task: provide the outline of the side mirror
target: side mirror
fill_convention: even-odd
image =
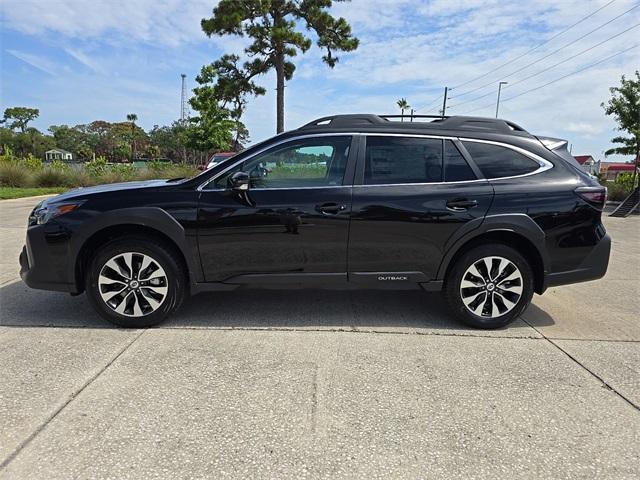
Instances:
[[[229,177],[228,182],[228,187],[233,190],[238,191],[245,191],[249,190],[250,179],[250,175],[245,172],[240,171],[235,173]]]

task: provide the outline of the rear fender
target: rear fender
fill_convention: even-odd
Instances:
[[[479,218],[468,223],[449,239],[445,247],[445,254],[438,269],[436,280],[443,280],[449,266],[456,255],[466,244],[490,232],[508,232],[516,234],[525,238],[535,247],[543,262],[543,275],[548,272],[549,259],[544,248],[545,234],[541,228],[526,214],[503,214],[487,216],[483,219]]]

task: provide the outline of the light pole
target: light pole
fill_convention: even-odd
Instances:
[[[498,118],[499,107],[501,91],[502,85],[505,85],[509,83],[505,81],[500,81],[502,82],[499,82],[498,94],[497,97],[496,110],[495,117]]]

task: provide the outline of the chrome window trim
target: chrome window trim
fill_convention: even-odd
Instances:
[[[457,181],[445,182],[435,182],[413,183],[400,183],[378,184],[367,184],[353,185],[354,188],[371,187],[377,187],[400,186],[418,186],[439,185],[462,184],[471,183],[488,182],[488,179],[476,179],[474,180]]]
[[[444,182],[436,182],[385,184],[331,185],[308,187],[290,187],[258,188],[250,189],[255,191],[305,189],[314,189],[362,187],[397,186],[406,185],[410,186],[452,184],[486,182],[493,180],[500,180],[520,178],[538,174],[555,167],[552,163],[533,153],[520,147],[503,142],[462,137],[424,134],[417,134],[358,132],[333,132],[327,133],[306,134],[288,138],[267,146],[255,152],[249,156],[232,164],[197,187],[196,191],[203,191],[208,184],[214,181],[239,164],[249,160],[272,148],[286,143],[309,138],[314,138],[338,136],[378,136],[439,139],[450,140],[458,140],[462,142],[472,142],[490,144],[510,149],[519,153],[537,162],[540,167],[532,172],[516,176],[496,177],[462,181]],[[213,192],[227,190],[223,188],[206,189]]]

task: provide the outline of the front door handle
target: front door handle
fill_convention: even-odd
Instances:
[[[317,211],[323,214],[330,215],[338,214],[340,212],[346,209],[346,206],[335,203],[326,203],[315,206]]]
[[[446,207],[451,210],[456,211],[464,211],[475,207],[479,204],[476,200],[460,199],[453,199],[446,202]]]

